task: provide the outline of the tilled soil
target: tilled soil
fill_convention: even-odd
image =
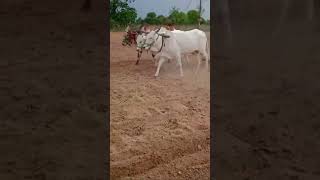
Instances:
[[[143,53],[142,59],[139,65],[135,65],[136,55],[135,47],[123,47],[121,44],[123,32],[111,32],[110,37],[110,120],[111,121],[110,132],[111,179],[204,179],[210,179],[210,80],[209,73],[205,68],[205,62],[197,76],[193,75],[196,65],[196,59],[190,57],[190,62],[183,62],[184,67],[185,77],[180,78],[178,69],[175,62],[173,61],[164,64],[164,65],[157,80],[154,75],[156,68],[152,60],[151,54]]]

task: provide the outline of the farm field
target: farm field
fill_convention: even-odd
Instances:
[[[202,179],[200,180],[210,179],[210,74],[205,67],[205,63],[202,64],[199,74],[195,77],[194,73],[196,66],[196,59],[190,57],[189,63],[183,61],[184,77],[180,78],[178,69],[174,60],[169,63],[164,63],[163,67],[160,72],[158,80],[154,76],[156,68],[151,58],[151,54],[143,53],[142,58],[139,65],[135,65],[137,55],[134,47],[123,47],[121,44],[124,32],[110,32],[110,160],[110,165],[111,179]]]

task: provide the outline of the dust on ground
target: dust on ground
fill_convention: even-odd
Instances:
[[[112,32],[110,35],[110,122],[110,163],[111,179],[210,179],[210,73],[206,70],[204,62],[198,75],[194,75],[197,60],[190,56],[190,63],[183,61],[185,77],[180,78],[178,69],[175,62],[165,63],[159,74],[159,78],[155,79],[154,75],[156,68],[152,60],[151,54],[143,53],[142,58],[139,65],[135,65],[137,55],[134,47],[123,47],[121,44],[123,32]]]

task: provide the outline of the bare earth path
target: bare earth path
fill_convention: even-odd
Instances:
[[[209,74],[205,69],[204,63],[201,71],[198,76],[194,76],[193,72],[195,68],[195,64],[184,62],[185,77],[180,79],[174,62],[166,63],[160,73],[160,79],[154,79],[155,68],[150,56],[152,55],[144,53],[141,61],[138,66],[135,65],[136,53],[134,48],[122,47],[121,42],[123,33],[117,32],[110,33],[110,103],[111,124],[110,129],[111,147],[111,179],[191,179],[204,180],[210,178],[210,83]]]

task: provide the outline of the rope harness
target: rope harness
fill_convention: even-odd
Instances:
[[[157,41],[160,36],[158,33],[160,29],[156,30],[155,33],[159,36],[155,39],[157,40],[154,40],[149,44],[146,43],[146,44],[148,47],[152,47],[156,41]],[[164,37],[160,37],[162,38],[162,42],[161,47],[157,53],[162,52],[160,51],[164,48],[162,47],[165,47]]]

